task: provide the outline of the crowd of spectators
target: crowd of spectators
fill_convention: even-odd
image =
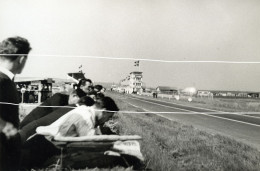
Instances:
[[[65,136],[82,136],[106,134],[107,135],[115,134],[117,133],[104,123],[111,119],[116,111],[120,111],[113,99],[105,95],[105,88],[101,85],[93,85],[92,80],[83,78],[69,93],[56,93],[33,110],[21,121],[19,131],[22,143],[22,147],[21,168],[32,168],[38,166],[52,156],[59,153],[57,149],[41,135],[37,135],[36,130],[41,127],[45,130],[52,125],[59,122],[59,126],[56,133]]]
[[[116,134],[110,127],[106,127],[105,123],[110,120],[119,109],[117,105],[113,99],[105,95],[105,90],[102,85],[94,85],[90,79],[81,79],[77,85],[68,94],[56,93],[52,96],[43,100],[43,103],[38,106],[34,109],[21,121],[19,119],[19,98],[17,92],[17,86],[14,82],[15,75],[21,73],[24,67],[31,49],[30,45],[27,39],[20,37],[12,37],[6,39],[0,43],[0,120],[0,170],[8,171],[19,170],[31,170],[34,168],[46,168],[42,166],[49,159],[56,155],[60,154],[60,149],[44,134],[38,133],[41,129],[44,131],[51,131],[53,138],[57,135],[72,137],[79,136],[88,136],[104,134],[109,135]],[[31,102],[35,102],[35,93],[33,88],[26,91],[32,93],[26,94],[26,101]],[[96,162],[93,166],[97,167]],[[103,157],[99,159],[104,161]]]

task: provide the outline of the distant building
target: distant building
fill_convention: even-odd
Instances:
[[[198,90],[197,96],[200,97],[206,96],[207,94],[211,94],[214,96],[212,97],[233,98],[260,98],[260,92],[244,91],[234,91],[218,90]]]
[[[55,81],[51,78],[29,77],[15,77],[14,83],[15,82],[20,95],[20,101],[26,103],[39,103],[43,101],[44,101],[51,96],[52,96],[52,85],[54,82]],[[25,89],[26,90],[22,93],[21,89]]]
[[[77,84],[80,79],[85,78],[84,74],[80,72],[76,73],[68,73],[67,75],[67,79],[54,78],[34,77],[15,77],[15,82],[20,95],[20,102],[29,103],[40,103],[44,101],[50,97],[54,94],[58,92],[68,93],[73,87],[76,83]]]
[[[120,85],[125,89],[125,92],[129,94],[134,93],[141,92],[142,90],[143,84],[142,79],[143,77],[142,72],[138,71],[135,71],[131,72],[129,76],[126,76],[128,77],[120,81]]]
[[[129,79],[130,83],[130,87],[134,89],[132,90],[135,92],[137,92],[141,90],[143,85],[142,80],[142,72],[134,71],[136,72],[131,72],[130,75],[130,81]]]
[[[178,93],[178,89],[174,87],[162,86],[158,86],[156,89],[157,92],[163,94],[177,94]]]

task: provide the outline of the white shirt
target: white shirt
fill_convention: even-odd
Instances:
[[[84,105],[82,105],[70,111],[48,126],[43,126],[37,127],[36,132],[39,134],[44,135],[48,135],[55,136],[59,134],[59,129],[60,127],[64,122],[65,121],[69,119],[71,115],[73,115],[77,114],[81,115],[89,127],[88,129],[89,131],[88,135],[94,135],[95,133],[95,128],[94,130],[95,122],[95,117],[94,108],[92,107],[88,107]]]
[[[12,80],[14,78],[14,74],[10,71],[7,69],[3,67],[0,67],[0,72],[4,73],[6,75]]]

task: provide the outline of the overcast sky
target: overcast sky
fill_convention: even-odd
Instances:
[[[132,70],[138,70],[134,65],[134,60],[126,60],[83,58],[73,58],[67,56],[88,56],[151,59],[181,61],[225,61],[260,62],[260,0],[254,0],[121,0],[25,0],[21,1],[13,0],[0,1],[0,39],[18,35],[27,38],[30,42],[33,49],[31,53],[24,71],[20,76],[60,77],[64,78],[66,73],[77,71],[82,63],[85,74],[94,81],[113,82],[117,83],[128,75]],[[143,80],[147,86],[167,85],[182,88],[194,86],[200,89],[231,90],[241,90],[260,91],[260,64],[186,63],[174,63],[141,61],[139,70],[143,71]],[[33,56],[35,55],[67,55],[63,57]]]

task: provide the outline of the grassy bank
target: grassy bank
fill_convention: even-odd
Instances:
[[[229,138],[218,135],[212,135],[202,131],[194,129],[193,127],[174,122],[168,120],[152,114],[139,114],[133,113],[127,114],[118,113],[118,121],[121,134],[137,134],[143,137],[143,139],[141,143],[142,151],[146,159],[146,166],[155,170],[231,170],[260,170],[260,166],[259,162],[260,158],[260,152],[249,146],[238,142]],[[142,110],[129,105],[125,103],[119,98],[115,98],[121,110],[134,111],[142,111]]]

